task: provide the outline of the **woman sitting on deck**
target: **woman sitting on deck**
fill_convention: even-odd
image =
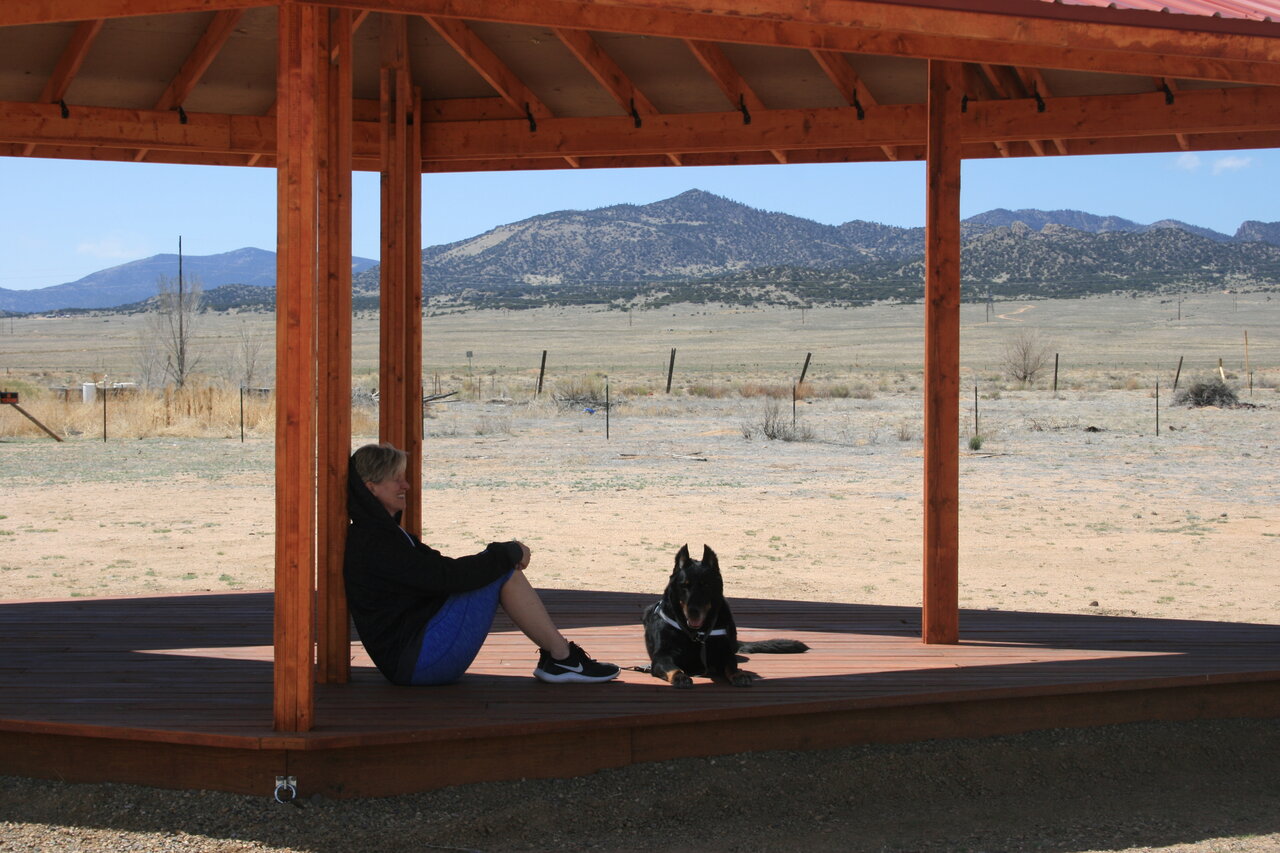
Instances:
[[[531,551],[521,542],[491,543],[479,554],[457,558],[444,557],[398,526],[410,485],[405,476],[408,454],[388,444],[362,446],[352,455],[349,466],[348,509],[351,521],[346,544],[344,574],[348,605],[364,647],[385,678],[397,684],[431,685],[455,682],[473,661],[490,630],[498,603],[513,621],[541,650],[534,676],[550,682],[601,682],[617,677],[619,667],[595,661],[561,635],[524,573]]]

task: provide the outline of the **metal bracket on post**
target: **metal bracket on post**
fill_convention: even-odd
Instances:
[[[279,803],[283,804],[292,803],[296,800],[298,794],[297,789],[297,781],[295,776],[275,776],[275,782],[274,799]]]

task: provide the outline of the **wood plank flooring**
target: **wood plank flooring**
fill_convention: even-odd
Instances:
[[[272,732],[271,596],[270,592],[0,603],[0,772],[138,781],[152,784],[262,791],[271,772],[308,775],[315,789],[338,795],[392,793],[481,778],[563,774],[680,755],[1013,731],[1043,726],[1194,716],[1280,716],[1280,626],[998,611],[963,612],[958,646],[922,645],[918,609],[866,605],[739,599],[733,602],[743,640],[782,636],[803,640],[813,648],[803,655],[754,655],[745,667],[761,676],[750,689],[699,681],[693,690],[676,690],[644,673],[628,672],[606,685],[547,685],[530,677],[537,653],[500,614],[492,637],[463,681],[446,687],[406,688],[386,684],[354,642],[351,683],[318,686],[315,730],[299,734]],[[598,658],[629,666],[645,663],[639,614],[655,597],[622,593],[547,590],[544,599],[563,630]],[[152,772],[137,751],[150,753],[167,773]],[[181,766],[218,770],[174,772]]]

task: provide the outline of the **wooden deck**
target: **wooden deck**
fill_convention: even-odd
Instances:
[[[188,596],[4,603],[0,613],[0,774],[225,790],[270,795],[278,776],[296,777],[299,795],[356,796],[399,793],[476,780],[578,774],[634,762],[762,749],[812,748],[1155,719],[1280,716],[1280,626],[995,611],[962,613],[962,642],[955,646],[923,646],[917,609],[788,601],[735,599],[743,639],[783,636],[804,639],[813,649],[802,656],[756,656],[745,666],[762,676],[752,689],[738,689],[701,680],[693,690],[678,691],[647,675],[630,671],[608,685],[545,685],[529,677],[536,659],[530,644],[501,619],[472,671],[456,686],[404,689],[386,684],[354,643],[352,683],[318,687],[316,729],[303,735],[272,732],[271,593],[231,593]],[[656,596],[545,590],[548,605],[563,628],[597,657],[629,666],[645,662],[638,614]]]

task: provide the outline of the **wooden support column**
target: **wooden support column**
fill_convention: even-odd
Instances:
[[[280,731],[307,731],[312,727],[314,712],[313,659],[313,602],[315,559],[316,479],[316,313],[320,271],[319,246],[318,174],[322,158],[320,125],[323,120],[322,63],[326,62],[321,24],[328,11],[308,4],[285,3],[279,6],[277,148],[278,204],[276,435],[276,529],[274,639],[274,726]]]
[[[319,311],[317,460],[319,465],[317,564],[317,682],[342,684],[349,679],[350,633],[342,570],[348,520],[346,508],[347,461],[351,450],[351,299],[352,68],[351,59],[352,11],[335,9],[328,12],[328,60],[324,65],[325,120],[321,125],[324,159],[319,178],[321,285]]]
[[[407,475],[411,490],[401,524],[412,533],[421,534],[422,430],[421,135],[420,94],[412,85],[408,56],[407,23],[405,16],[383,13],[380,35],[382,58],[381,83],[381,208],[382,226],[380,304],[380,439],[409,452]]]
[[[925,643],[958,643],[959,637],[958,581],[959,402],[961,111],[963,91],[963,67],[960,63],[930,60],[928,97],[925,334],[924,465],[924,577],[922,631]]]

